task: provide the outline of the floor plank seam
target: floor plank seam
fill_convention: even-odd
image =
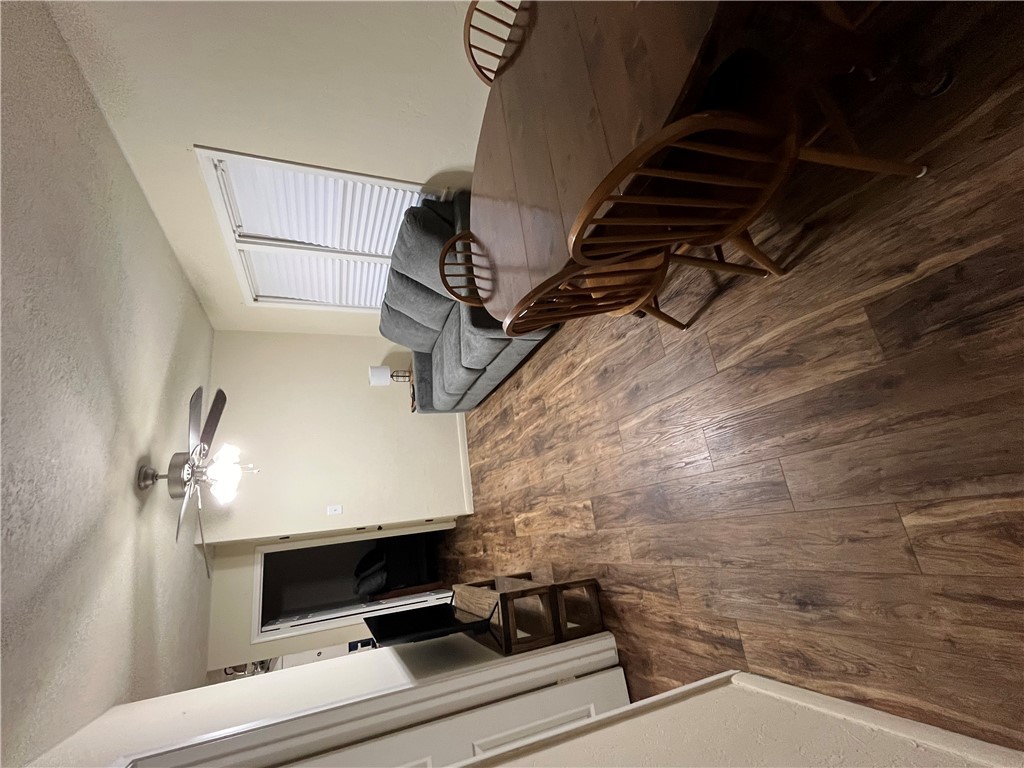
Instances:
[[[913,540],[910,536],[909,531],[907,530],[905,521],[897,503],[896,508],[897,514],[900,520],[907,542],[907,546],[912,554],[919,573],[925,575],[919,560],[916,549],[913,544]]]
[[[640,530],[685,524],[695,525],[705,522],[715,522],[719,521],[740,522],[746,520],[756,520],[783,516],[804,515],[819,513],[854,511],[860,508],[895,507],[895,503],[888,502],[883,503],[851,505],[831,508],[778,510],[767,512],[755,512],[751,514],[732,515],[728,512],[746,512],[746,509],[727,510],[723,513],[705,515],[697,518],[681,519],[657,523],[642,523],[634,526],[631,530]],[[621,530],[621,528],[611,527],[607,528],[597,528],[598,532],[602,531]]]
[[[707,427],[702,427],[700,431],[703,436],[705,445],[707,448],[708,460],[712,467],[711,471],[715,473],[719,469],[715,466],[714,457],[711,451],[707,436]],[[790,497],[791,503],[792,501],[792,497]]]

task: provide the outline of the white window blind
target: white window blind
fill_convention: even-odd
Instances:
[[[429,196],[439,195],[442,190],[430,190],[416,184],[394,181],[202,148],[196,149],[244,289],[252,303],[285,303],[324,308],[379,309],[386,286],[388,264],[405,211]]]
[[[380,308],[387,283],[388,263],[384,261],[361,261],[350,258],[336,257],[313,252],[297,252],[241,249],[239,252],[254,294],[260,301],[303,302],[326,306],[372,308]]]

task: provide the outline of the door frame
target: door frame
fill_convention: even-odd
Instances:
[[[608,631],[592,636],[511,657],[495,657],[495,661],[432,679],[427,683],[349,703],[303,712],[271,721],[254,722],[198,737],[170,749],[128,755],[115,763],[130,768],[178,768],[220,765],[273,766],[294,762],[308,755],[336,749],[480,706],[617,666],[618,656],[614,638]],[[285,669],[268,674],[284,675],[294,670]]]

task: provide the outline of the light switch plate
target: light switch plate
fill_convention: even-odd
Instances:
[[[343,511],[343,507],[340,505],[333,505],[327,507],[327,515],[330,516],[341,515]]]

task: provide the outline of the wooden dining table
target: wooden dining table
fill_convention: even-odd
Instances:
[[[471,230],[494,278],[483,304],[491,315],[502,322],[531,290],[566,267],[571,260],[567,240],[573,222],[589,196],[617,162],[642,141],[665,126],[683,103],[699,72],[720,10],[716,2],[568,2],[546,1],[523,4],[515,20],[521,31],[520,49],[491,85],[477,148],[472,187]]]

